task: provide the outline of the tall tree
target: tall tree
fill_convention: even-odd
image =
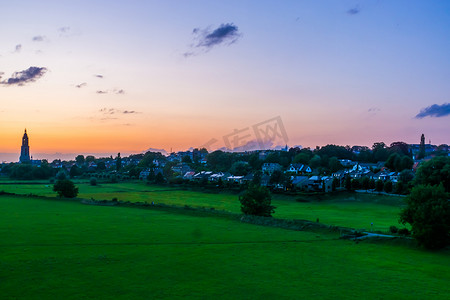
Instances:
[[[401,212],[400,220],[403,224],[408,223],[412,226],[412,236],[417,240],[419,244],[431,249],[437,249],[445,247],[450,244],[450,205],[442,184],[438,186],[420,185],[413,188],[410,195],[406,199],[407,207]]]

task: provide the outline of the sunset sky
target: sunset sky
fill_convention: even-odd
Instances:
[[[307,147],[329,144],[370,146],[377,141],[419,143],[422,132],[434,144],[450,144],[450,1],[299,1],[89,1],[10,1],[2,3],[0,11],[1,36],[0,57],[0,162],[8,159],[6,153],[13,153],[18,158],[23,130],[27,128],[32,153],[137,153],[153,148],[178,151],[201,146],[213,139],[217,141],[211,149],[223,147],[226,135],[279,116],[284,126],[289,146],[300,145]]]

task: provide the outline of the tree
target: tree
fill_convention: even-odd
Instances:
[[[241,210],[244,214],[249,215],[254,215],[258,216],[271,217],[276,207],[271,205],[271,195],[269,190],[265,187],[253,185],[250,185],[243,195],[239,196],[239,200],[241,204]]]
[[[375,184],[375,190],[379,192],[383,191],[384,187],[384,182],[381,180],[377,180]]]
[[[83,155],[80,155],[76,156],[75,160],[78,165],[83,165],[85,162],[85,157]]]
[[[450,157],[436,157],[421,164],[416,173],[415,183],[420,184],[439,185],[441,182],[446,192],[450,192]]]
[[[157,184],[161,184],[165,182],[165,180],[162,174],[160,173],[162,172],[160,172],[156,174],[155,179],[155,183]]]
[[[67,179],[62,179],[64,180],[59,180],[54,184],[53,191],[57,192],[59,197],[73,198],[77,196],[78,194],[78,188],[76,187],[75,186],[73,182]]]
[[[425,156],[425,138],[423,133],[421,136],[421,139],[419,149],[419,153],[417,158],[419,159],[423,159]]]
[[[412,229],[412,236],[417,240],[420,245],[430,249],[437,249],[445,247],[450,244],[450,205],[442,184],[438,186],[424,185],[420,185],[413,188],[410,195],[406,199],[407,207],[400,213],[400,222],[404,224],[409,223]]]
[[[347,175],[345,178],[345,187],[347,191],[351,191],[352,189],[352,182],[351,177]]]
[[[385,182],[384,185],[384,191],[387,193],[391,193],[393,189],[393,185],[391,181],[389,180]]]

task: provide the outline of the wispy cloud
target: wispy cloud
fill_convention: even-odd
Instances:
[[[209,28],[202,29],[198,28],[193,29],[192,33],[194,37],[194,40],[190,47],[192,49],[189,51],[184,53],[185,57],[196,55],[202,52],[207,52],[214,47],[219,45],[223,45],[228,46],[236,42],[241,36],[239,32],[238,27],[232,23],[225,23],[227,24],[222,24],[218,27],[212,30]]]
[[[107,91],[101,90],[97,90],[96,93],[99,94],[106,94],[109,92]]]
[[[115,93],[118,94],[125,94],[125,91],[122,89],[118,90],[115,90]]]
[[[74,86],[77,88],[81,88],[86,86],[88,84],[84,82],[82,83]]]
[[[104,78],[104,76],[100,74],[95,74],[94,77],[102,79]]]
[[[47,40],[48,39],[44,36],[38,35],[39,36],[34,36],[32,39],[32,41],[37,42],[42,42]]]
[[[103,108],[99,110],[99,112],[105,115],[123,114],[139,114],[141,113],[133,110],[120,110],[113,108]]]
[[[18,53],[22,50],[22,46],[23,45],[19,44],[15,46],[15,51],[14,49],[13,53]]]
[[[15,85],[22,86],[26,83],[33,82],[35,81],[44,75],[47,70],[46,68],[42,67],[33,67],[33,66],[25,70],[13,73],[11,77],[5,80],[0,82],[0,84],[7,85]]]
[[[421,119],[425,117],[444,117],[450,115],[450,103],[445,103],[441,105],[435,104],[432,105],[422,109],[414,118]]]
[[[359,7],[355,7],[350,9],[347,11],[347,14],[351,15],[355,15],[360,13],[360,11],[361,11]]]

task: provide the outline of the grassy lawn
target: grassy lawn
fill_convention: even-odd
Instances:
[[[321,223],[369,230],[373,222],[373,229],[386,232],[391,225],[399,226],[398,217],[402,203],[402,198],[390,196],[362,194],[355,193],[349,194],[345,193],[336,195],[316,197],[301,197],[277,195],[273,195],[273,203],[277,208],[273,217],[292,219],[302,219],[316,221],[318,218]],[[130,183],[118,183],[114,184],[104,183],[94,186],[84,183],[78,183],[80,198],[93,198],[97,200],[110,200],[115,198],[119,200],[135,202],[161,203],[180,206],[188,205],[194,207],[203,207],[240,213],[240,205],[237,195],[229,193],[206,193],[199,191],[180,190],[175,188],[153,185],[149,185],[139,182]],[[52,191],[53,184],[6,184],[0,185],[0,190],[20,194],[34,194],[42,196],[56,197],[56,193]],[[298,202],[299,197],[305,202]]]
[[[446,299],[450,291],[450,257],[449,252],[429,252],[387,244],[356,243],[337,239],[337,235],[292,231],[241,223],[235,220],[196,214],[189,214],[121,207],[87,206],[77,202],[6,196],[0,196],[0,291],[3,299],[67,299],[94,298],[143,299],[154,298],[289,299],[341,299]]]

